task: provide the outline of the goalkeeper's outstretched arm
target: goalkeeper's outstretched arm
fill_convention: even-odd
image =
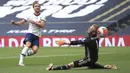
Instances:
[[[77,41],[72,41],[68,44],[70,45],[73,45],[84,44],[84,41],[80,40],[75,40]]]
[[[95,40],[99,38],[97,37],[94,37],[90,38],[84,38],[81,40],[71,41],[69,45],[75,45],[82,44],[86,44],[93,40]]]
[[[93,40],[95,40],[99,37],[93,37],[89,38],[83,38],[82,40],[78,40],[72,41],[69,43],[64,40],[59,40],[55,42],[59,45],[75,45],[82,44],[80,45],[86,44]]]

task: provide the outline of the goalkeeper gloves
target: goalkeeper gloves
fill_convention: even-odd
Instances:
[[[68,45],[70,44],[64,41],[66,40],[58,40],[57,39],[56,44],[60,46],[63,45]]]

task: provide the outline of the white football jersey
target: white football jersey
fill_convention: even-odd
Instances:
[[[31,33],[37,36],[41,36],[42,34],[42,28],[38,26],[35,24],[33,24],[29,22],[28,34],[29,33]],[[38,21],[42,20],[46,21],[45,16],[41,15],[41,14],[38,16],[37,16],[32,13],[33,14],[31,14],[27,17],[23,18],[27,21],[27,19],[30,19],[34,21]]]

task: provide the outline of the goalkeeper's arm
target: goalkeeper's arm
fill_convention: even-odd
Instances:
[[[70,43],[63,40],[59,40],[55,42],[57,43],[55,44],[61,45],[59,46],[64,45],[73,45],[84,44],[84,41],[80,40],[72,41]]]
[[[75,45],[82,44],[80,45],[86,44],[93,40],[97,39],[99,37],[94,37],[92,38],[84,38],[80,40],[70,41],[72,42],[68,43],[67,42],[63,40],[59,40],[55,42],[59,45]]]
[[[95,37],[91,38],[84,38],[81,40],[72,41],[68,44],[71,45],[75,45],[82,44],[86,44],[93,40],[98,39],[98,37]]]

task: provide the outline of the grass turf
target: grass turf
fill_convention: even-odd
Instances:
[[[25,67],[21,67],[17,66],[19,58],[19,55],[22,49],[20,48],[1,48],[0,51],[0,73],[67,73],[81,73],[79,72],[86,73],[104,73],[102,72],[109,73],[126,73],[130,72],[129,66],[130,64],[130,56],[129,58],[130,52],[130,47],[114,47],[108,48],[110,47],[104,48],[106,47],[100,48],[99,53],[99,58],[98,63],[102,64],[103,65],[108,64],[112,64],[116,65],[118,69],[114,70],[110,70],[96,69],[95,70],[87,69],[87,67],[79,68],[74,68],[70,70],[66,70],[52,71],[46,71],[45,69],[48,65],[50,63],[54,63],[54,66],[57,66],[66,64],[71,62],[72,61],[80,59],[84,57],[84,48],[82,47],[64,47],[66,48],[61,47],[51,48],[48,47],[44,48],[40,48],[37,54],[32,56],[26,57],[24,61],[26,66]]]

